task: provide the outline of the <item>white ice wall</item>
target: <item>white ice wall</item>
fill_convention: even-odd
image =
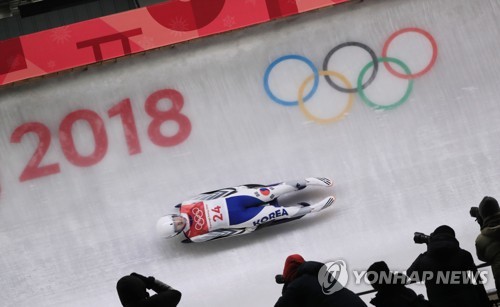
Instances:
[[[404,270],[425,247],[413,244],[413,231],[430,232],[442,223],[454,227],[462,246],[474,254],[474,241],[479,229],[467,211],[486,195],[500,196],[500,147],[498,61],[500,2],[493,0],[442,0],[370,1],[354,6],[334,7],[291,19],[157,51],[77,72],[0,90],[0,249],[0,301],[6,306],[119,306],[114,284],[122,276],[134,271],[158,277],[184,293],[180,306],[272,306],[282,291],[274,282],[274,275],[280,272],[286,255],[298,253],[311,260],[345,259],[351,269],[364,269],[374,261],[385,260],[392,269]],[[298,107],[285,107],[273,102],[264,91],[263,80],[267,66],[283,55],[295,54],[307,57],[319,70],[328,51],[343,42],[354,41],[369,45],[380,58],[384,43],[393,32],[415,26],[430,33],[438,45],[437,60],[428,73],[415,80],[408,100],[396,109],[383,111],[368,107],[357,94],[346,117],[335,123],[319,124],[305,117]],[[289,201],[316,199],[334,191],[338,202],[322,214],[261,231],[248,236],[200,244],[181,245],[180,238],[164,241],[156,237],[154,227],[159,216],[172,211],[172,206],[195,193],[243,183],[268,183],[310,176],[332,176],[338,184],[332,191],[306,190]],[[90,167],[76,167],[67,160],[60,144],[59,127],[68,114],[81,109],[93,110],[102,120],[108,146],[103,158]],[[192,128],[188,137],[175,146],[161,147],[152,143],[147,132],[151,120],[143,104],[152,93],[166,88],[178,91],[185,101],[181,113],[188,117]],[[28,122],[38,122],[49,128],[51,141],[40,165],[58,164],[60,172],[22,182],[18,179],[40,142],[34,133],[25,135],[18,144],[9,142],[14,129]],[[393,41],[388,54],[403,61],[414,73],[427,65],[432,58],[432,45],[421,35],[407,32]],[[281,97],[292,99],[311,70],[297,61],[286,61],[270,74],[270,88]],[[378,103],[387,104],[402,97],[409,81],[392,76],[381,63],[379,75],[365,93]],[[316,116],[329,117],[341,110],[348,96],[334,90],[320,77],[317,92],[306,105]],[[130,97],[142,153],[129,155],[120,117],[108,117],[107,110]],[[328,69],[341,71],[354,85],[361,68],[371,59],[363,51],[352,46],[335,53]],[[88,124],[77,120],[72,130],[76,150],[83,156],[92,154],[95,142]],[[171,122],[162,126],[163,134],[175,135],[177,126]],[[369,289],[367,285],[348,285],[357,292]],[[160,101],[160,110],[171,109],[170,101]]]

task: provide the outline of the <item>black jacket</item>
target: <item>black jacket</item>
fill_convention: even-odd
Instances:
[[[407,275],[411,278],[420,281],[425,281],[428,298],[432,306],[439,307],[477,307],[490,306],[483,284],[475,285],[469,281],[463,279],[462,275],[455,279],[452,278],[453,274],[464,274],[469,271],[477,275],[477,270],[471,254],[467,251],[460,248],[459,243],[454,237],[444,234],[431,236],[430,241],[427,245],[427,252],[420,254],[407,271]],[[424,271],[428,274],[432,274],[432,277],[424,276]]]
[[[403,285],[397,284],[390,284],[379,288],[377,293],[375,297],[369,302],[373,305],[377,307],[419,307],[430,306],[428,302],[422,297],[417,295],[414,291],[408,288]]]
[[[281,296],[275,305],[275,307],[366,307],[366,304],[355,294],[346,288],[344,288],[330,295],[325,295],[318,280],[318,274],[323,264],[318,262],[308,261],[299,266],[296,278],[288,284],[285,285]]]

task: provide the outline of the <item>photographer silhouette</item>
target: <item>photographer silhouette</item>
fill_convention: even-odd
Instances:
[[[417,281],[425,281],[427,292],[427,296],[432,306],[441,307],[491,307],[483,283],[478,283],[471,279],[466,279],[461,277],[469,273],[477,277],[477,270],[471,254],[467,251],[460,248],[459,243],[452,228],[446,225],[443,225],[436,228],[430,236],[426,252],[419,255],[407,271],[407,275]],[[457,275],[458,275],[460,278],[449,278]]]
[[[176,307],[181,298],[181,293],[178,291],[151,276],[147,277],[136,273],[131,273],[130,275],[122,277],[117,283],[117,290],[120,301],[124,307]],[[147,289],[153,290],[157,294],[150,296]]]

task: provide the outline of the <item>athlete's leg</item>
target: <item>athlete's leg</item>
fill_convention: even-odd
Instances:
[[[312,185],[328,187],[333,185],[333,180],[326,178],[320,178],[312,177],[301,180],[289,181],[272,185],[250,188],[247,186],[236,187],[237,192],[225,198],[229,215],[230,225],[236,225],[251,219],[255,216],[260,215],[263,210],[267,211],[271,214],[273,210],[276,211],[279,206],[276,200],[279,196],[289,192],[297,191],[303,189],[307,186]],[[301,210],[299,214],[308,214],[314,207]],[[269,203],[272,206],[262,206]],[[301,209],[303,206],[299,206]]]
[[[249,196],[253,198],[256,198],[261,201],[249,201],[247,206],[245,201],[245,207],[255,206],[263,203],[267,203],[275,199],[284,194],[295,191],[301,190],[309,186],[316,186],[329,187],[333,186],[333,180],[327,178],[311,177],[309,178],[292,181],[288,181],[271,185],[265,186],[256,187],[254,186],[250,188],[249,185],[243,186],[238,187],[238,192],[228,197],[229,198],[236,196]]]
[[[285,207],[281,206],[269,206],[251,207],[237,212],[233,211],[233,214],[230,219],[231,225],[237,227],[257,227],[269,222],[274,222],[289,219],[296,219],[313,212],[317,212],[331,206],[335,200],[335,197],[330,196],[316,203],[312,204],[303,203],[299,205]]]

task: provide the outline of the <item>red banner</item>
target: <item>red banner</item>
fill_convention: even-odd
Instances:
[[[351,0],[310,0],[306,1],[296,0],[175,0],[150,6],[43,31],[7,40],[0,41],[0,85],[54,73],[156,48],[166,46],[193,39],[226,32],[266,22],[271,20],[341,3]]]

